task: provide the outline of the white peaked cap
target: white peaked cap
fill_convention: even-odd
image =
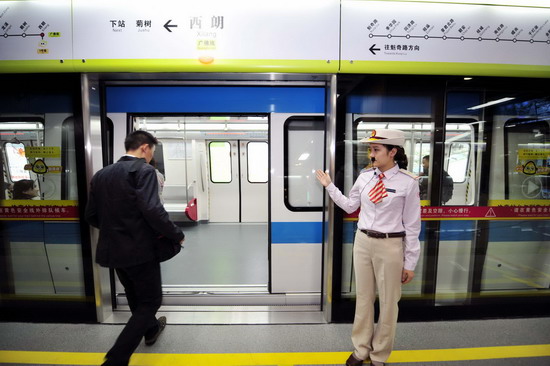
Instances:
[[[390,129],[383,129],[381,130],[372,130],[371,136],[364,138],[359,142],[364,143],[375,143],[389,145],[403,146],[405,141],[405,136],[403,131]]]

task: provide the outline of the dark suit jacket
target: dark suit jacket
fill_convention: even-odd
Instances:
[[[86,209],[86,220],[92,225],[100,229],[98,244],[96,254],[96,262],[102,266],[114,268],[122,268],[138,265],[155,259],[155,246],[158,242],[157,238],[161,235],[179,242],[184,239],[184,234],[175,224],[171,222],[160,200],[158,193],[158,183],[155,169],[144,160],[127,156],[123,156],[118,162],[104,168],[96,173],[92,179],[91,183],[89,200]]]

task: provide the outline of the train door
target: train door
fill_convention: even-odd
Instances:
[[[271,166],[270,173],[272,177],[271,202],[271,288],[273,292],[289,292],[308,294],[312,303],[320,301],[322,270],[322,223],[324,190],[315,177],[315,169],[322,169],[324,162],[325,116],[277,114],[272,116],[271,131]]]
[[[159,171],[165,176],[161,193],[165,208],[173,221],[182,228],[186,235],[186,247],[182,254],[162,265],[163,285],[167,293],[190,295],[202,294],[205,302],[213,301],[218,293],[238,293],[244,288],[266,294],[268,284],[268,233],[267,214],[268,170],[267,142],[268,117],[263,115],[216,116],[210,115],[135,115],[131,117],[133,130],[147,130],[157,137],[162,148],[157,149],[154,156]],[[239,135],[240,140],[226,138]],[[117,292],[123,292],[119,283]],[[190,215],[189,208],[195,211]]]
[[[209,202],[210,222],[267,222],[268,158],[267,141],[227,140],[218,140],[216,141],[207,141],[210,179],[209,183]]]

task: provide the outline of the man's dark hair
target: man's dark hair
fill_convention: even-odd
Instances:
[[[153,146],[158,144],[158,140],[154,136],[148,132],[140,130],[138,130],[129,134],[126,138],[124,144],[126,151],[130,151],[138,149],[142,144],[148,144],[152,148]]]
[[[428,161],[430,160],[430,156],[429,155],[425,155],[425,157],[424,155],[422,159],[424,160],[424,159]]]

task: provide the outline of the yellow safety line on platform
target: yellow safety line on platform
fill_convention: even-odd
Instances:
[[[176,354],[154,353],[137,353],[133,355],[130,365],[155,365],[159,366],[196,365],[256,366],[265,365],[313,365],[342,364],[349,355],[349,352],[305,352],[303,353],[266,353],[216,354]],[[437,362],[473,360],[542,357],[550,357],[550,344],[536,345],[445,349],[393,351],[388,363]],[[0,363],[38,364],[79,365],[98,365],[103,361],[104,353],[54,352],[20,351],[0,351]]]

